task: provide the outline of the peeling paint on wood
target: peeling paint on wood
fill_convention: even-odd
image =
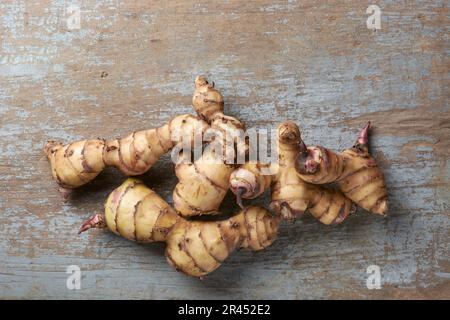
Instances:
[[[365,1],[280,1],[172,1],[132,2],[115,0],[105,1],[79,1],[81,12],[81,29],[68,30],[66,9],[73,1],[7,1],[0,2],[0,210],[2,217],[0,229],[0,298],[298,298],[450,298],[449,226],[450,202],[450,139],[448,1],[376,1],[382,12],[382,30],[367,30],[365,9],[372,3]],[[76,192],[71,202],[64,204],[61,200],[41,149],[45,141],[51,139],[66,141],[92,137],[116,137],[135,130],[157,126],[176,114],[189,112],[194,77],[201,73],[210,74],[225,97],[227,111],[245,121],[248,127],[269,128],[286,119],[296,120],[304,131],[305,141],[324,145],[340,150],[351,144],[361,124],[370,119],[374,125],[372,149],[379,159],[387,178],[390,200],[390,215],[384,219],[360,211],[341,226],[326,227],[309,218],[282,227],[279,239],[264,252],[254,253],[242,251],[234,255],[219,269],[202,281],[185,277],[169,267],[164,258],[162,245],[137,245],[108,233],[93,232],[81,237],[76,234],[78,226],[89,215],[100,210],[108,193],[123,181],[124,176],[111,169],[106,171],[94,182]],[[169,158],[165,157],[142,179],[168,200],[176,181]],[[82,273],[81,290],[67,290],[66,285],[66,267],[74,264],[80,266]],[[366,289],[366,268],[373,263],[381,267],[382,290]],[[236,210],[229,195],[223,206],[226,212]],[[267,204],[267,197],[257,201]]]

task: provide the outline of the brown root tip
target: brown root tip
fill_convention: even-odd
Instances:
[[[83,232],[92,228],[105,228],[106,226],[104,214],[100,213],[98,214],[96,214],[91,217],[83,223],[78,232],[78,234],[81,234]]]
[[[209,83],[205,76],[204,75],[200,75],[195,78],[195,87],[198,88],[209,84]]]
[[[388,208],[387,199],[385,199],[376,204],[378,205],[377,206],[371,210],[371,212],[382,216],[385,217],[387,216],[387,212]]]
[[[301,140],[301,137],[300,130],[296,123],[292,121],[286,121],[282,123],[281,123],[278,128],[278,138],[281,143],[288,144],[300,144]]]
[[[59,187],[58,190],[58,191],[63,199],[64,202],[68,201],[72,192],[73,192],[73,189],[71,189],[63,187]]]
[[[242,198],[242,195],[246,193],[247,191],[248,190],[244,187],[239,187],[236,191],[236,201],[238,205],[241,209],[244,209]]]
[[[370,125],[371,124],[369,120],[364,127],[362,129],[359,134],[356,144],[361,146],[368,147],[368,141]]]
[[[56,147],[61,146],[62,146],[62,143],[51,140],[52,141],[47,141],[47,142],[44,146],[43,150],[44,152],[47,156],[48,158],[56,149]]]

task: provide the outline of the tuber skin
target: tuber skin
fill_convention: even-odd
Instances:
[[[341,153],[336,153],[330,150],[320,146],[312,146],[306,147],[302,142],[302,148],[298,154],[296,161],[296,168],[299,175],[304,181],[315,184],[336,183],[345,196],[352,200],[359,206],[368,211],[376,214],[385,215],[387,211],[387,191],[384,176],[377,164],[376,160],[370,155],[369,148],[369,136],[370,122],[368,122],[361,131],[354,145]]]
[[[232,140],[233,146],[225,138],[232,132],[245,132],[245,125],[236,118],[223,114],[224,101],[221,93],[214,87],[214,83],[209,83],[204,76],[198,76],[195,80],[195,89],[192,101],[193,106],[199,117],[209,123],[211,129],[218,133],[215,138],[203,152],[201,156],[193,162],[189,161],[178,163],[175,168],[179,181],[174,190],[173,195],[174,207],[181,215],[185,217],[217,213],[220,205],[229,188],[229,177],[235,168],[236,158],[240,155],[245,155],[247,146],[244,139]],[[216,154],[216,150],[221,150],[221,154]],[[226,160],[231,158],[231,163]],[[212,148],[213,143],[216,148]]]
[[[237,196],[238,203],[242,204],[241,198],[250,199],[256,198],[271,186],[271,209],[280,214],[285,220],[293,220],[307,210],[317,219],[325,225],[341,223],[350,213],[354,212],[355,207],[351,201],[338,191],[307,183],[300,178],[295,169],[295,161],[302,146],[299,128],[295,123],[287,121],[280,124],[277,129],[278,164],[247,163],[233,172],[230,178],[231,189]]]
[[[83,232],[91,228],[107,228],[118,235],[137,242],[146,243],[159,241],[166,243],[166,258],[169,263],[178,270],[190,276],[202,277],[217,269],[228,256],[236,249],[245,248],[256,251],[264,249],[275,240],[280,220],[277,216],[272,216],[265,208],[255,207],[247,207],[234,216],[228,219],[220,221],[189,221],[177,215],[176,211],[158,195],[139,180],[130,177],[120,186],[111,193],[105,204],[105,212],[91,217],[81,227],[79,233]]]
[[[166,124],[158,128],[133,132],[124,138],[107,141],[100,139],[78,141],[66,145],[50,140],[43,149],[51,164],[52,175],[59,185],[61,193],[65,199],[70,195],[70,191],[91,181],[107,166],[114,166],[125,174],[130,176],[143,174],[155,164],[159,158],[170,150],[179,142],[188,143],[201,134],[209,127],[206,122],[193,115],[187,114],[175,117]]]

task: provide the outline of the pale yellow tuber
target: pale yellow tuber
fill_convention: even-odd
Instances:
[[[275,240],[280,219],[276,216],[271,215],[267,210],[259,207],[249,207],[242,210],[233,217],[220,221],[189,221],[179,216],[163,199],[137,179],[128,178],[124,183],[111,193],[105,204],[105,212],[93,216],[82,225],[80,233],[91,228],[106,228],[127,239],[143,243],[161,241],[166,243],[166,257],[169,263],[178,270],[188,275],[198,277],[204,276],[218,268],[233,251],[239,248],[246,248],[256,251],[266,248]]]

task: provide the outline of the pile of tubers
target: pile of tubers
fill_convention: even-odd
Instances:
[[[64,145],[50,140],[43,148],[50,162],[52,174],[64,199],[69,197],[72,190],[90,182],[107,166],[114,166],[128,176],[136,176],[147,172],[164,154],[181,145],[189,148],[180,148],[175,169],[178,182],[173,193],[173,207],[138,179],[129,178],[109,195],[105,203],[103,213],[95,214],[82,224],[79,233],[92,228],[106,228],[127,239],[142,243],[160,241],[166,243],[166,259],[174,268],[188,275],[201,278],[219,267],[232,251],[239,248],[246,248],[257,251],[266,248],[275,240],[281,220],[293,220],[307,211],[325,225],[341,223],[359,207],[376,214],[385,215],[387,210],[387,191],[384,177],[374,158],[370,155],[368,142],[370,123],[366,124],[360,132],[354,145],[340,154],[321,146],[307,146],[302,140],[299,128],[293,121],[285,121],[277,127],[277,147],[278,161],[271,164],[248,160],[248,139],[239,135],[230,142],[226,137],[229,132],[246,129],[239,119],[223,114],[224,102],[221,93],[203,75],[195,78],[195,89],[192,103],[197,115],[186,114],[177,116],[159,128],[133,132],[124,138],[106,141],[101,139],[79,141]],[[229,189],[236,195],[236,200],[241,210],[226,220],[202,221],[191,217],[219,214],[219,207]],[[243,205],[243,199],[254,199],[270,188],[271,192],[270,211],[261,207]],[[193,158],[192,147],[209,129],[215,131],[215,137],[200,147],[202,151],[199,156]],[[238,164],[237,158],[247,159],[243,165]]]

